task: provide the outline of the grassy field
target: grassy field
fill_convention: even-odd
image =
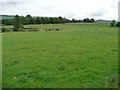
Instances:
[[[2,87],[2,34],[0,32],[0,90]]]
[[[108,24],[102,24],[80,25],[76,24],[72,25],[66,24],[55,25],[49,24],[51,25],[27,25],[23,27],[38,27],[40,31],[34,32],[6,32],[2,34],[2,39],[3,51],[2,55],[3,59],[3,87],[6,88],[24,88],[58,88],[56,87],[63,88],[79,88],[83,85],[87,88],[96,88],[113,87],[117,87],[118,77],[118,29],[115,27],[111,27],[110,28]],[[61,31],[43,31],[44,28],[63,28],[63,30]],[[115,85],[113,85],[111,81],[114,74],[115,76]],[[13,27],[11,26],[5,26],[8,27]],[[108,79],[105,78],[108,77]]]

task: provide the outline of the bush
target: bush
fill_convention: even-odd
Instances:
[[[114,19],[111,23],[111,27],[114,27],[115,25],[115,21]]]
[[[4,32],[6,31],[6,27],[5,29],[3,26],[1,31]]]
[[[115,25],[118,27],[120,27],[120,22],[119,22]]]
[[[19,28],[18,31],[23,31],[23,28]]]

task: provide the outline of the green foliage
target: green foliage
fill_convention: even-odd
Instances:
[[[120,22],[119,22],[115,25],[118,27],[120,27]]]
[[[115,21],[114,19],[111,23],[111,27],[114,27],[115,25]]]
[[[23,28],[22,21],[21,23],[21,19],[17,14],[14,19],[14,31],[19,31],[19,29]]]
[[[96,21],[92,18],[91,17],[90,22],[94,22]]]
[[[27,21],[27,24],[34,24],[34,20],[31,15],[27,15],[26,17]]]
[[[35,20],[36,25],[37,24],[41,24],[40,19],[38,16]]]
[[[3,27],[1,28],[3,33],[4,32],[6,31],[6,28]]]
[[[14,23],[14,19],[2,19],[2,24],[5,25],[13,25]]]
[[[82,22],[87,22],[88,23],[92,22],[92,23],[96,21],[92,18],[91,19],[87,18],[82,20],[84,21]]]
[[[21,23],[24,25],[27,25],[28,23],[28,19],[26,17],[22,16],[19,18],[21,19]]]
[[[73,18],[72,21],[74,23],[77,21]]]
[[[3,54],[2,52],[3,64],[2,66],[3,70],[3,88],[59,88],[79,88],[84,85],[86,89],[87,88],[104,88],[106,84],[106,75],[110,81],[112,76],[114,73],[116,82],[117,84],[118,76],[118,30],[116,27],[112,27],[114,28],[109,27],[109,24],[93,24],[89,25],[67,24],[47,24],[45,25],[26,25],[23,27],[35,27],[40,28],[38,29],[42,31],[36,32],[21,32],[17,33],[9,32],[3,34],[2,37],[2,42],[3,48],[2,46]],[[48,28],[57,28],[59,27],[65,29],[61,31],[59,32],[53,31],[47,32],[42,30],[47,27]],[[8,27],[9,28],[13,26],[6,26],[6,28]],[[96,27],[100,29],[96,31]]]
[[[83,20],[78,20],[74,19],[70,20],[65,18],[64,16],[64,18],[60,16],[58,17],[33,17],[30,15],[26,15],[25,17],[23,16],[19,16],[20,21],[23,25],[34,24],[55,24],[70,23],[74,23],[87,22],[88,23],[95,22],[95,20],[93,18],[91,19],[88,18]],[[2,19],[2,24],[5,25],[12,25],[17,22],[15,21],[14,23],[14,19]],[[16,15],[15,18],[17,18]]]

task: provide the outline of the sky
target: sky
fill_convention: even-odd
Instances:
[[[73,19],[71,18],[77,19],[92,18],[96,19],[113,20],[118,20],[118,4],[119,0],[1,0],[0,3],[0,14],[7,15],[20,15],[27,16],[25,15],[29,14],[33,16],[39,16],[54,17],[58,17],[60,16],[68,18],[69,19]]]

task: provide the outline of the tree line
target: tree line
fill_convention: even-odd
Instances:
[[[86,18],[82,20],[77,20],[73,18],[72,20],[66,19],[64,16],[64,18],[60,16],[58,17],[32,17],[31,15],[21,16],[16,15],[15,18],[11,19],[2,19],[2,24],[5,25],[14,25],[15,19],[16,17],[20,19],[19,20],[23,25],[34,24],[52,24],[67,23],[77,23],[81,22],[92,23],[96,21],[92,18],[91,19],[87,18]]]
[[[119,27],[120,27],[120,22],[116,22],[114,19],[110,24],[111,27],[116,27],[114,26]]]

